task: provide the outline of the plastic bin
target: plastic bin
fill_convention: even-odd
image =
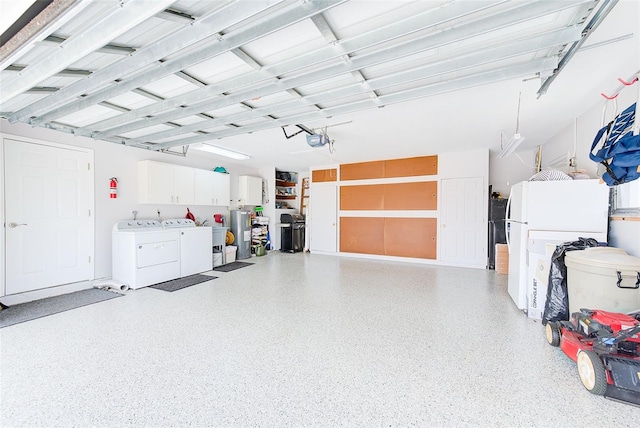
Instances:
[[[227,246],[226,247],[226,263],[230,263],[235,261],[236,260],[236,256],[237,246],[233,246],[229,245]]]
[[[625,313],[640,309],[640,258],[629,255],[623,249],[610,247],[594,247],[581,250],[567,252],[565,256],[565,263],[567,267],[567,285],[570,314],[578,311],[582,308],[597,309],[614,312]]]
[[[222,252],[214,252],[213,255],[213,267],[220,266],[223,264],[223,256]]]

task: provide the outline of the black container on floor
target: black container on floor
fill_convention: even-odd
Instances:
[[[304,215],[298,214],[281,214],[280,220],[283,225],[281,227],[281,247],[280,251],[285,252],[299,252],[303,251],[305,242],[305,219]]]

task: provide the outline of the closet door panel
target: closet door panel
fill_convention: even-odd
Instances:
[[[427,182],[414,182],[408,183],[386,184],[384,188],[384,210],[437,210],[437,181],[429,181]]]
[[[436,175],[438,170],[438,161],[437,156],[423,156],[420,157],[385,160],[385,177],[389,178],[394,177],[404,177],[430,175]]]
[[[433,218],[386,218],[384,224],[384,254],[391,256],[410,257],[428,259],[436,259],[437,237],[437,220]]]
[[[371,161],[373,162],[368,162],[345,164],[340,165],[340,177],[341,181],[350,180],[384,178],[385,161]]]
[[[340,252],[384,255],[384,218],[343,217],[340,218]]]
[[[384,210],[384,185],[363,185],[359,186],[340,186],[340,210]]]
[[[312,171],[312,182],[316,183],[321,182],[333,182],[337,181],[337,168],[331,168],[333,169],[315,170]]]

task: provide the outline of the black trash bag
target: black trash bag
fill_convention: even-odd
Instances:
[[[565,321],[570,320],[567,281],[567,270],[565,262],[565,255],[567,251],[583,250],[590,247],[595,247],[599,246],[598,241],[592,238],[579,238],[579,241],[567,242],[558,246],[552,255],[548,281],[547,296],[544,312],[542,318],[542,322],[545,326],[548,322]]]

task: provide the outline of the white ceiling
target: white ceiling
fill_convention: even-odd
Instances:
[[[522,97],[518,131],[526,137],[524,148],[542,144],[587,109],[602,101],[601,92],[613,92],[618,86],[617,77],[625,78],[639,71],[640,6],[634,0],[472,1],[256,0],[252,1],[172,0],[57,0],[51,5],[60,7],[54,20],[46,9],[36,28],[34,22],[25,27],[28,36],[0,48],[0,114],[11,122],[22,122],[136,147],[210,157],[185,146],[203,142],[248,154],[247,166],[301,170],[317,165],[485,148],[499,151],[501,131],[509,137],[516,132],[519,93]],[[324,128],[335,144],[331,154],[327,146],[313,149],[306,144],[304,131],[288,140],[285,136],[299,131],[296,123],[321,133]],[[553,74],[562,59],[576,43],[585,43],[553,79],[544,95],[538,96],[542,83]],[[613,9],[585,41],[581,36],[600,10]]]

